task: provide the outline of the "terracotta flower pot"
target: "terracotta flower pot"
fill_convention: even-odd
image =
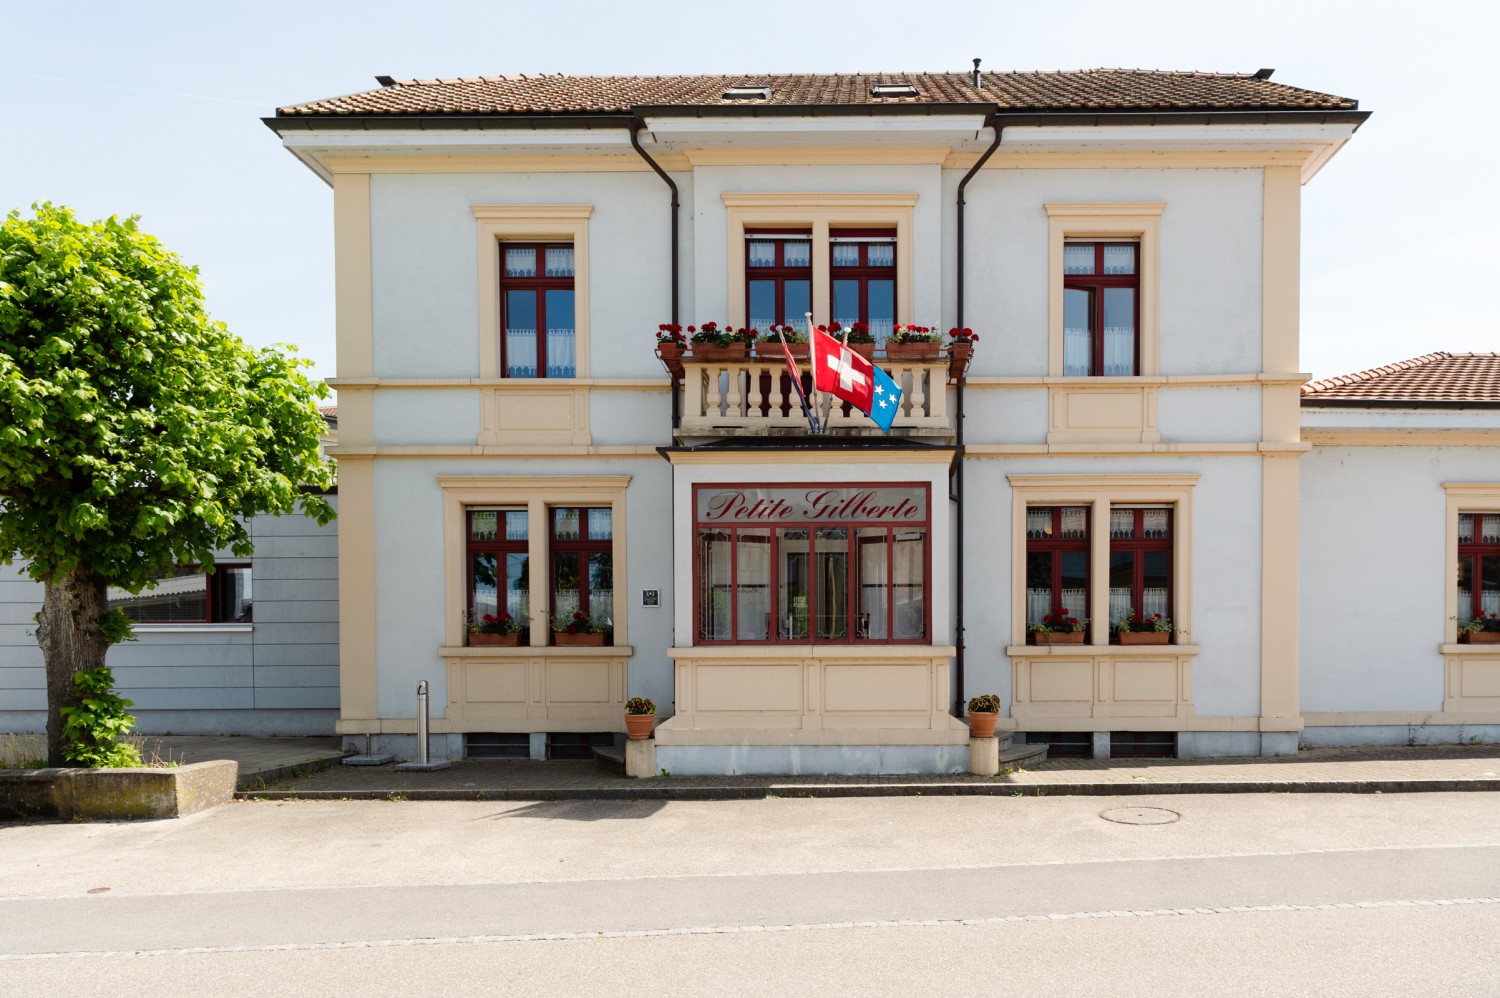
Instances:
[[[1033,644],[1042,645],[1073,644],[1083,644],[1085,636],[1085,631],[1071,631],[1065,632],[1056,631],[1052,632],[1032,632]]]
[[[968,713],[971,738],[983,738],[994,737],[998,718],[998,712],[978,712],[972,711]]]
[[[1493,643],[1500,644],[1500,631],[1478,631],[1474,632],[1460,632],[1458,640],[1462,643],[1488,644]]]
[[[680,360],[683,353],[683,349],[682,345],[675,341],[667,340],[665,341],[658,341],[657,346],[658,355],[665,361],[676,360]]]
[[[1167,645],[1172,633],[1165,631],[1146,631],[1142,632],[1122,630],[1118,632],[1119,643],[1123,645]]]
[[[949,351],[949,377],[956,380],[963,375],[968,365],[972,352],[972,344],[966,341],[959,340],[950,344]]]
[[[655,716],[651,714],[626,714],[624,717],[628,738],[632,740],[645,740],[651,736],[654,724]]]
[[[851,350],[866,359],[873,361],[875,350],[875,346],[874,342],[864,343],[851,342],[848,345]]]
[[[887,342],[885,349],[887,358],[893,360],[925,360],[936,359],[939,355],[941,348],[941,344],[936,342],[924,342],[902,343]]]
[[[743,341],[726,346],[720,346],[709,344],[696,344],[692,345],[691,359],[699,361],[713,362],[745,359],[748,354],[747,345]]]
[[[469,646],[519,647],[519,631],[507,634],[495,633],[469,633],[467,642]]]
[[[582,632],[570,634],[565,631],[553,632],[554,644],[561,647],[598,646],[604,645],[605,632]]]

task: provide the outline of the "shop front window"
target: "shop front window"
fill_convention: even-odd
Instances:
[[[695,605],[696,639],[700,642],[926,642],[930,628],[926,597],[928,573],[928,491],[926,486],[715,486],[701,486],[696,493]]]

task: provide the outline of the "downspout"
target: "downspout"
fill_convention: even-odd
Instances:
[[[955,615],[955,676],[957,695],[953,707],[953,717],[963,717],[965,701],[965,516],[964,491],[965,436],[964,435],[966,369],[960,373],[956,386],[956,465],[954,484],[956,558]],[[965,257],[965,189],[997,149],[1001,141],[1004,125],[992,111],[987,117],[986,125],[994,128],[994,140],[958,184],[956,203],[956,292],[956,327],[964,329]]]
[[[631,144],[637,153],[668,186],[671,193],[670,221],[671,257],[671,324],[679,325],[679,190],[676,184],[657,162],[652,159],[641,146],[638,138],[639,132],[647,127],[643,118],[636,116],[630,135]],[[672,391],[672,424],[673,434],[680,426],[680,393],[678,384],[674,384]]]

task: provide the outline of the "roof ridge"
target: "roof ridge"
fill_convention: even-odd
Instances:
[[[1303,396],[1376,379],[1382,376],[1422,366],[1438,360],[1452,358],[1454,355],[1446,351],[1437,351],[1425,355],[1349,374],[1307,382],[1300,388]]]

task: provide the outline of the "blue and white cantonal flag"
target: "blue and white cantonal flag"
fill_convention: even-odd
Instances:
[[[900,408],[902,389],[881,367],[875,365],[872,401],[869,416],[885,433],[889,433],[892,423]]]

